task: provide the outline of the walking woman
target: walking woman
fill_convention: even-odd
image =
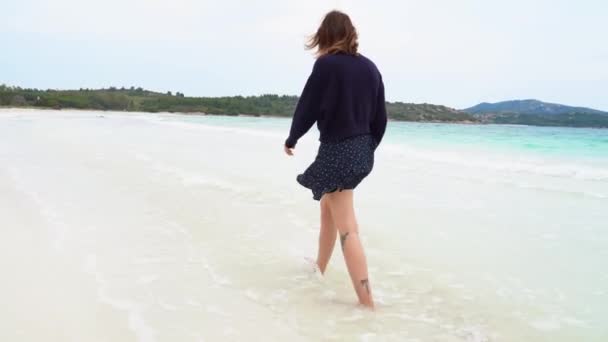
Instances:
[[[310,49],[318,49],[316,61],[296,107],[289,135],[285,143],[284,151],[291,156],[298,140],[316,123],[320,133],[320,144],[316,158],[303,174],[297,175],[297,182],[312,191],[314,200],[320,201],[320,216],[321,220],[317,266],[324,274],[339,232],[342,251],[359,303],[373,309],[374,305],[365,254],[358,234],[359,230],[353,206],[353,190],[372,170],[374,162],[374,153],[384,134],[387,121],[383,83],[381,75],[374,63],[358,52],[358,35],[349,17],[342,12],[332,11],[326,15],[320,27],[306,47]]]

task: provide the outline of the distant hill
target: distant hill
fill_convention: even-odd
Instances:
[[[481,103],[471,108],[463,109],[464,112],[475,114],[495,114],[502,113],[521,114],[540,115],[563,114],[567,114],[578,113],[608,115],[608,112],[582,107],[575,107],[564,105],[544,102],[532,99],[522,100],[507,101],[495,103]]]
[[[471,114],[478,118],[483,123],[506,124],[516,124],[542,126],[592,127],[599,128],[608,128],[608,112],[582,107],[575,107],[558,104],[547,103],[536,100],[517,100],[494,103],[482,103],[470,108],[464,109],[463,111]]]
[[[127,88],[90,89],[68,90],[53,90],[25,89],[0,85],[0,106],[19,107],[32,107],[60,109],[65,108],[142,112],[161,112],[200,113],[230,115],[237,115],[241,114],[289,117],[293,115],[298,100],[297,96],[276,95],[216,97],[187,97],[183,94],[178,92],[161,93],[133,87]],[[387,110],[390,119],[405,121],[446,122],[480,122],[473,115],[443,106],[427,104],[412,104],[397,102],[393,103],[387,102]]]

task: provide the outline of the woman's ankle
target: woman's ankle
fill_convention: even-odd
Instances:
[[[315,261],[316,266],[322,275],[324,275],[327,265],[328,264],[323,264],[319,263],[318,259],[317,261]]]

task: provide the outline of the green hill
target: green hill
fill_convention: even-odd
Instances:
[[[593,127],[596,128],[608,128],[608,112],[582,107],[576,107],[533,100],[515,100],[495,103],[482,103],[470,108],[462,110],[476,116],[482,123],[513,124],[541,126]]]
[[[503,113],[514,114],[539,115],[552,115],[578,113],[591,114],[608,115],[608,112],[593,109],[584,107],[576,107],[559,104],[543,102],[538,100],[529,99],[527,100],[518,100],[506,101],[495,103],[488,103],[484,102],[470,108],[463,109],[465,112],[473,114],[499,114]]]

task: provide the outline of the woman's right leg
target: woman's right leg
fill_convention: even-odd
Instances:
[[[332,218],[327,200],[325,196],[320,200],[320,223],[321,221],[318,248],[317,264],[322,274],[325,274],[325,271],[332,254],[337,237],[337,230]]]
[[[366,259],[358,233],[358,227],[354,211],[353,198],[353,190],[343,190],[323,195],[327,201],[333,221],[339,232],[344,258],[356,293],[360,303],[368,307],[373,308],[374,306],[368,274]]]

